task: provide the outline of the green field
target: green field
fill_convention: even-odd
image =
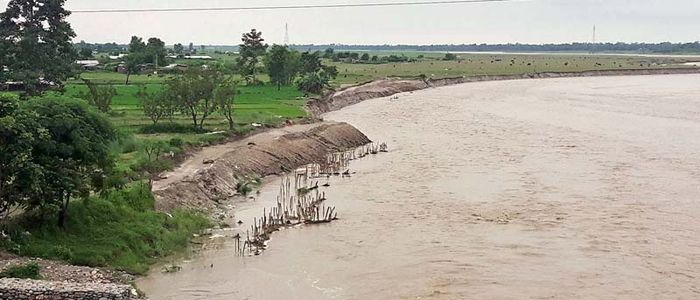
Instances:
[[[538,55],[518,54],[457,54],[459,60],[449,61],[441,60],[445,53],[379,53],[375,52],[370,55],[404,55],[418,60],[414,62],[405,62],[374,64],[366,63],[330,63],[338,67],[340,74],[335,83],[339,85],[360,83],[375,79],[403,77],[415,77],[422,74],[434,78],[461,76],[496,75],[505,75],[544,72],[573,72],[595,70],[640,69],[678,67],[689,60],[685,58],[627,56],[617,55],[587,55],[565,54]],[[422,59],[417,57],[423,55]]]

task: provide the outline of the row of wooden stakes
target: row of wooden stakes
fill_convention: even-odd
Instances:
[[[334,206],[325,206],[326,193],[320,191],[318,178],[334,176],[350,176],[349,165],[350,161],[382,152],[387,152],[387,145],[383,143],[373,143],[351,150],[329,154],[325,163],[312,164],[297,170],[292,174],[288,174],[281,182],[277,199],[276,206],[270,209],[264,208],[262,218],[254,218],[253,224],[247,229],[244,237],[240,234],[234,236],[237,254],[244,256],[261,254],[264,250],[271,234],[281,229],[306,224],[318,224],[329,223],[337,219],[337,213]],[[329,186],[328,182],[322,186]]]

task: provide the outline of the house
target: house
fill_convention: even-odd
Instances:
[[[171,64],[167,66],[161,68],[161,70],[168,71],[184,71],[188,69],[188,67],[187,65],[179,64]]]
[[[84,70],[95,70],[100,64],[98,60],[77,60],[76,63],[78,65]]]
[[[121,54],[115,55],[117,56],[111,55],[108,57],[112,60],[118,60],[123,58],[127,56],[127,54],[119,53]]]

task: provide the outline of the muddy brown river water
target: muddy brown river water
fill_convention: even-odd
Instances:
[[[183,271],[167,275],[156,271],[137,283],[152,299],[652,299],[700,299],[700,75],[667,75],[659,76],[576,78],[470,83],[367,101],[324,116],[328,119],[352,123],[375,141],[387,141],[391,152],[352,162],[351,169],[358,173],[349,179],[333,178],[326,190],[341,219],[328,225],[298,227],[275,233],[265,254],[255,257],[237,257],[230,238],[217,239],[189,261],[182,262]],[[247,223],[274,203],[279,181],[267,183],[257,201],[240,204],[238,217]]]

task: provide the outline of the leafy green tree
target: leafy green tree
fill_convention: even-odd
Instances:
[[[332,59],[334,56],[334,49],[332,48],[327,48],[324,52],[323,58],[330,59]]]
[[[215,98],[220,111],[224,116],[228,122],[229,126],[229,130],[235,130],[234,113],[234,107],[236,92],[236,83],[229,80],[224,82],[217,87],[215,91]]]
[[[262,37],[262,32],[258,32],[256,29],[252,29],[251,32],[243,34],[239,50],[240,55],[237,61],[238,68],[249,83],[251,82],[255,84],[257,83],[257,67],[259,63],[259,58],[264,55],[268,47],[269,46],[263,42],[265,41]]]
[[[173,52],[177,55],[182,55],[184,52],[184,46],[180,43],[176,43],[173,48]]]
[[[217,104],[214,98],[214,91],[224,80],[222,73],[217,70],[211,69],[206,69],[190,68],[181,76],[173,77],[166,82],[166,97],[174,101],[180,111],[188,115],[192,118],[193,126],[197,129],[203,129],[203,124],[210,115],[215,112],[217,108]]]
[[[294,51],[290,51],[287,46],[273,45],[265,59],[265,64],[272,83],[276,84],[279,91],[282,85],[287,85],[291,83],[296,74],[297,62],[296,56]]]
[[[452,53],[446,53],[444,58],[443,59],[443,60],[448,61],[452,61],[457,59],[457,55],[456,55]]]
[[[364,53],[361,57],[360,60],[364,61],[366,62],[370,60],[370,55],[368,53]]]
[[[37,144],[48,138],[47,132],[36,122],[37,115],[19,109],[19,99],[16,95],[8,94],[0,94],[0,220],[2,220],[12,208],[21,207],[26,207],[30,199],[37,196],[42,188],[40,182],[43,175],[43,169],[33,161],[32,149]]]
[[[117,95],[116,89],[111,85],[98,85],[94,83],[87,79],[82,79],[85,84],[88,88],[88,93],[83,93],[80,97],[84,99],[91,105],[95,107],[102,112],[106,113],[110,110],[113,97]]]
[[[140,101],[141,106],[145,115],[150,118],[154,125],[164,118],[172,117],[175,111],[175,104],[163,93],[156,92],[152,93],[148,92],[145,87],[142,86],[137,93],[137,97]]]
[[[323,64],[322,63],[319,52],[312,52],[314,53],[307,52],[303,52],[299,60],[299,70],[301,74],[318,72],[321,68]]]
[[[79,51],[79,57],[82,59],[88,59],[93,58],[93,53],[92,49],[88,48],[81,48]]]
[[[146,47],[146,45],[143,41],[143,39],[137,36],[132,36],[129,45],[129,52],[132,53],[139,53],[145,51]]]
[[[167,55],[167,51],[164,42],[158,38],[153,37],[148,39],[148,42],[145,49],[145,53],[146,57],[145,61],[148,63],[152,63],[158,66],[163,66],[167,65],[166,57]]]
[[[297,80],[297,86],[300,91],[307,93],[318,94],[322,93],[325,88],[329,88],[331,80],[337,77],[338,72],[336,67],[323,66],[320,71],[314,72],[310,72],[303,75]]]
[[[66,78],[75,75],[74,62],[77,57],[76,51],[71,42],[76,35],[66,19],[71,13],[64,8],[65,0],[10,0],[5,11],[0,14],[0,65],[8,68],[9,72],[0,72],[0,81],[11,80],[24,82],[26,92],[31,95],[36,95],[42,92],[51,84],[60,85]]]
[[[125,62],[126,76],[126,80],[125,85],[129,85],[130,76],[133,74],[138,74],[141,70],[141,66],[146,60],[146,56],[144,52],[135,52],[129,54],[126,58]]]
[[[40,191],[35,196],[30,198],[27,207],[32,208],[37,208],[44,212],[58,210],[58,224],[63,227],[67,218],[70,199],[76,196],[85,197],[100,184],[96,183],[95,178],[102,177],[107,174],[113,165],[113,159],[108,150],[108,146],[115,138],[115,133],[107,118],[90,108],[84,101],[70,98],[59,98],[55,97],[34,98],[22,104],[23,109],[36,115],[37,125],[48,133],[48,138],[34,145],[32,152],[32,162],[41,167]]]

